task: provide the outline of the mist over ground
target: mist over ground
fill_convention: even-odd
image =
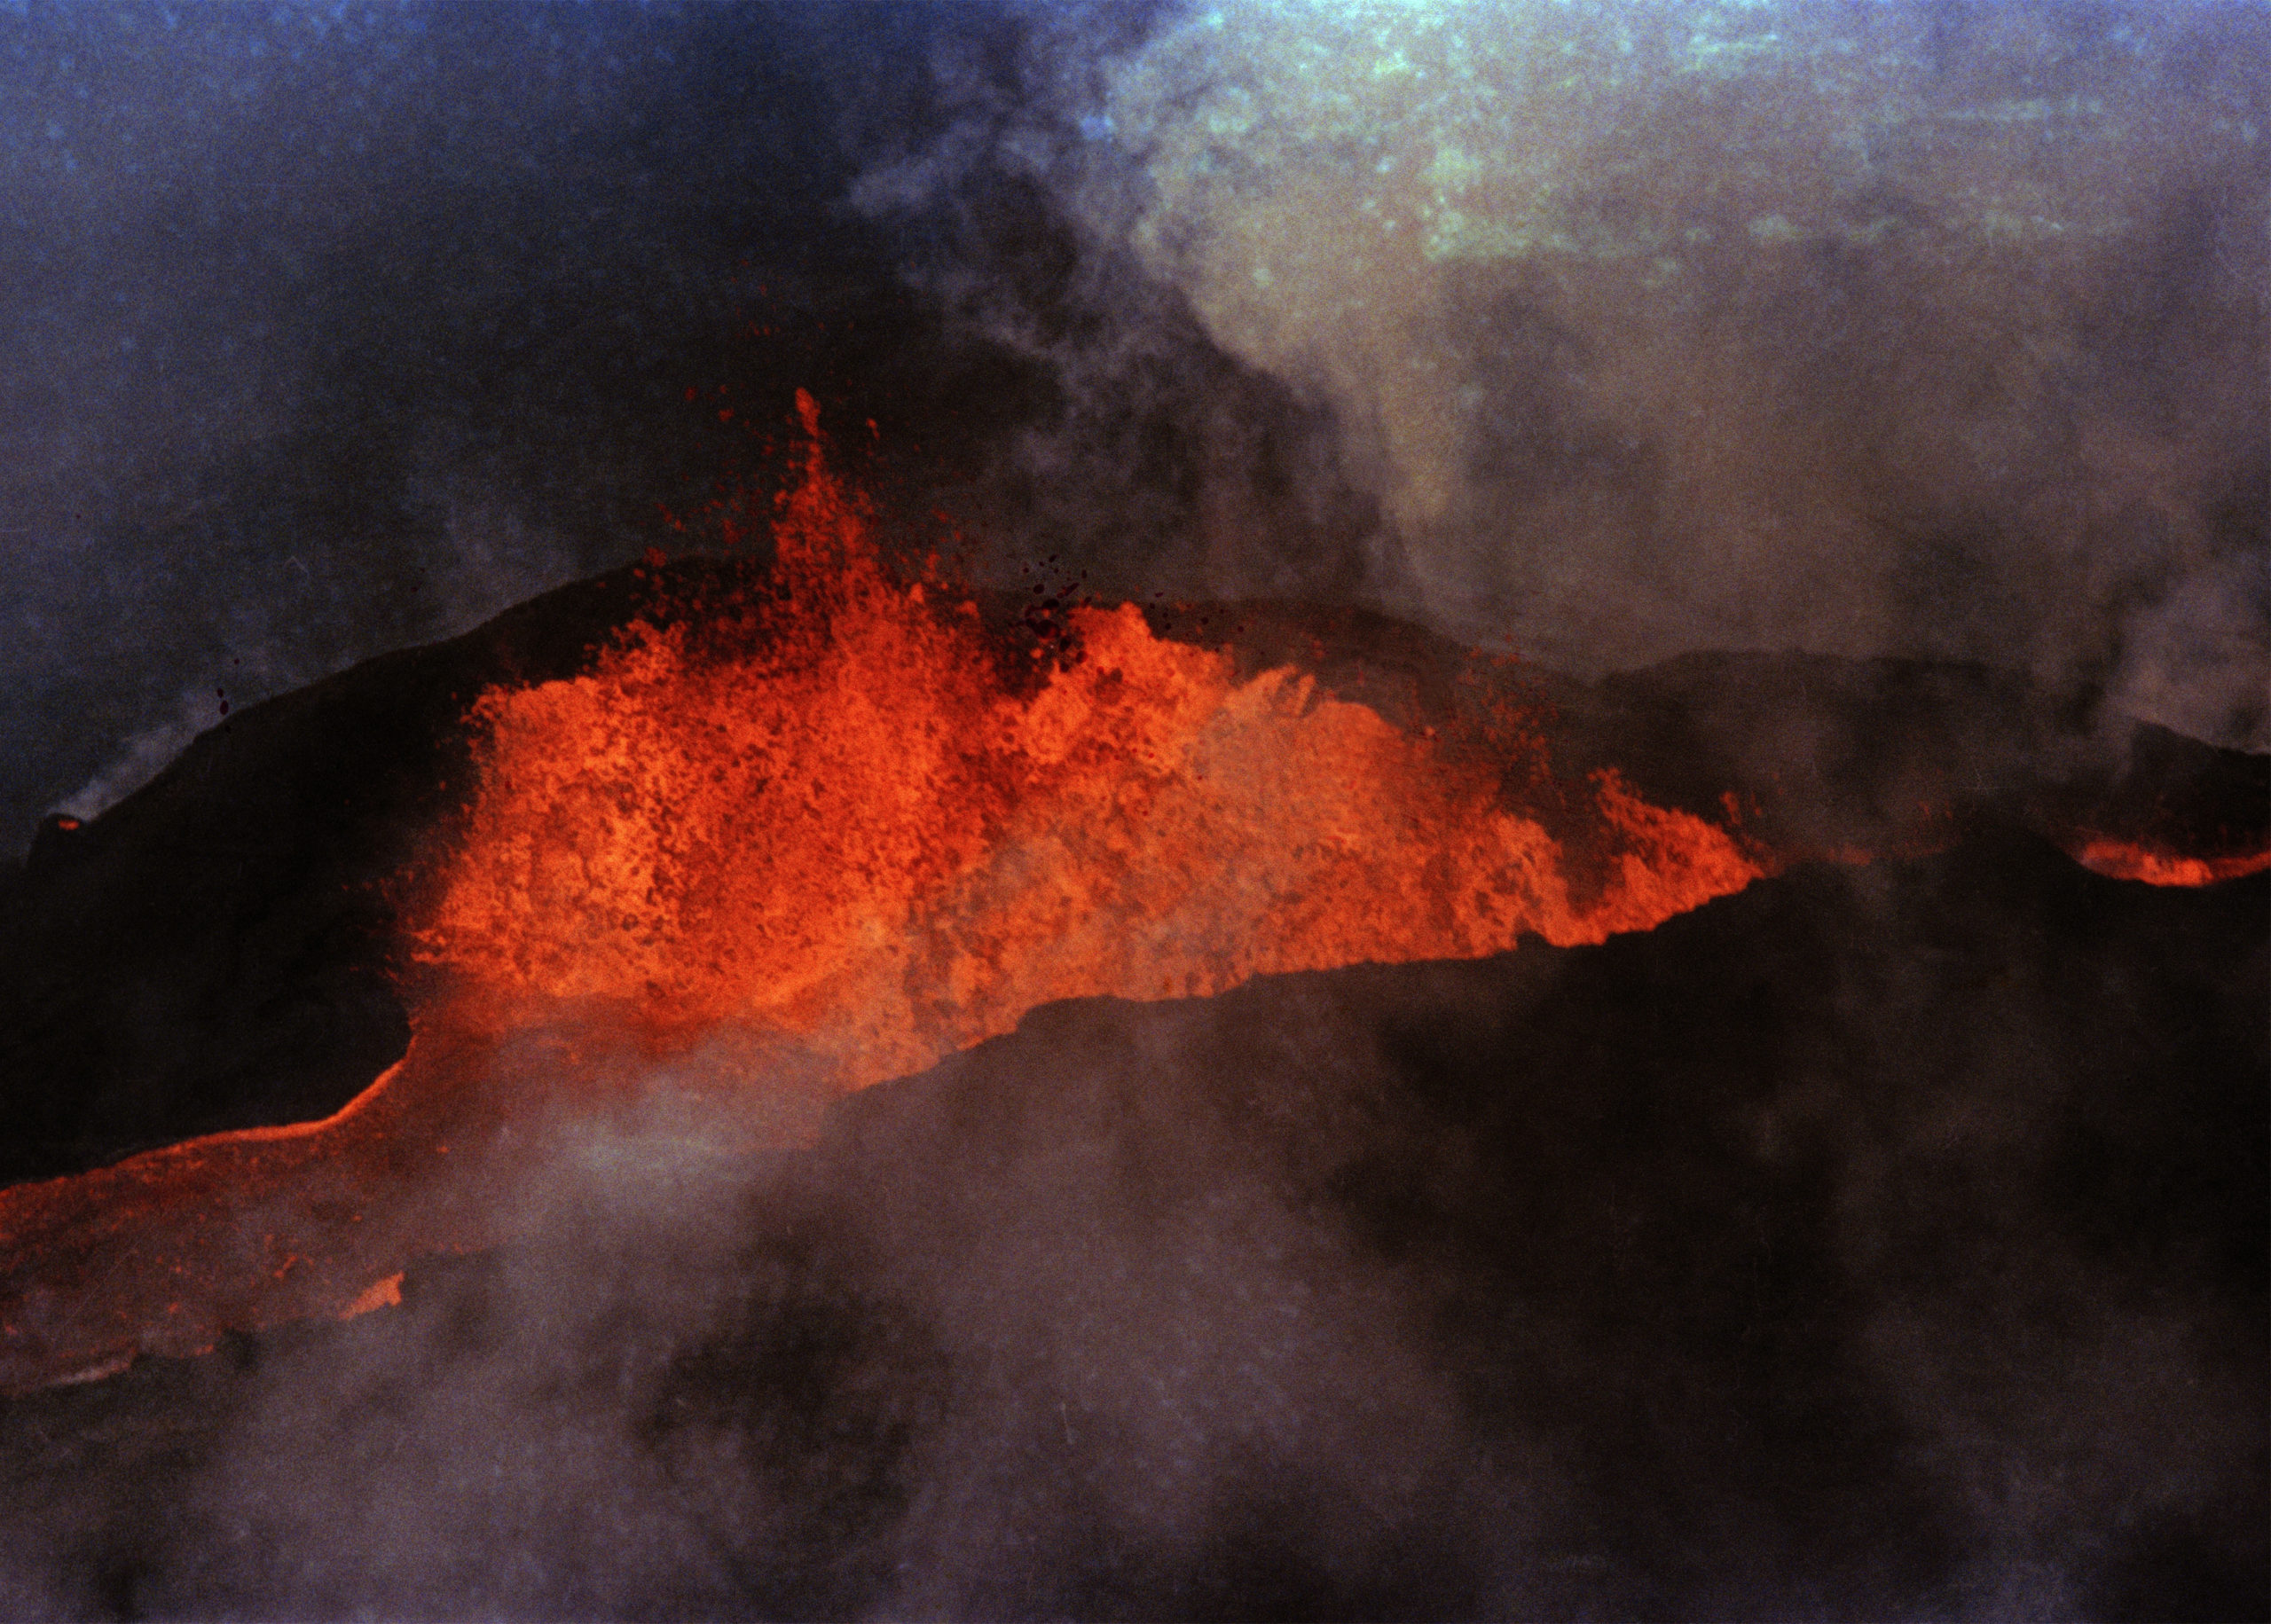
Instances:
[[[1628,667],[1701,647],[1995,659],[2111,710],[2259,750],[2271,668],[2265,332],[2271,17],[2252,4],[1665,4],[705,7],[20,5],[0,13],[0,461],[1,843],[20,849],[42,810],[98,811],[233,707],[384,649],[453,632],[546,586],[702,533],[670,528],[734,479],[764,482],[794,388],[810,387],[908,514],[945,506],[993,576],[1042,561],[1101,592],[1361,600],[1581,671]]]
[[[1267,978],[1214,999],[1049,1005],[1010,1035],[836,1104],[813,1149],[756,1161],[727,1155],[774,1078],[744,1067],[722,1118],[659,1075],[611,1111],[527,1120],[554,1153],[492,1198],[524,1220],[518,1241],[475,1257],[420,1259],[392,1305],[342,1324],[292,1326],[0,1403],[0,1607],[12,1616],[2241,1619],[2271,1607],[2266,1459],[2266,877],[2174,891],[2101,879],[2029,835],[1990,828],[1921,862],[1804,868],[1605,945]]]

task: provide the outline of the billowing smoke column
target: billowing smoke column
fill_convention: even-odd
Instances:
[[[2271,600],[2264,522],[2271,466],[2265,333],[2271,27],[2259,7],[1660,1],[1615,4],[1285,2],[1183,7],[1093,68],[1093,20],[1041,33],[1030,75],[1070,108],[1051,123],[978,108],[1003,162],[1040,177],[1102,247],[1181,294],[1215,344],[1332,412],[1340,468],[1381,504],[1362,572],[1372,593],[1471,640],[1497,640],[1576,668],[1625,668],[1702,646],[1991,659],[2217,742],[2264,748]],[[923,163],[870,177],[871,200],[904,201],[954,168],[951,139]],[[1220,560],[1217,573],[1269,582],[1272,559]]]

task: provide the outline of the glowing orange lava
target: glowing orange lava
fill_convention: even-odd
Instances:
[[[2089,836],[2083,841],[2075,857],[2085,867],[2108,877],[2165,886],[2199,887],[2239,878],[2271,868],[2271,851],[2209,858],[2185,856],[2156,849],[2139,843],[2106,836]]]
[[[1455,752],[1283,669],[1237,681],[1230,655],[1156,637],[1135,607],[1073,610],[1069,655],[1036,680],[1012,681],[973,611],[885,577],[856,505],[826,470],[808,398],[809,465],[778,531],[780,597],[749,618],[737,646],[719,653],[714,629],[642,627],[584,678],[484,695],[475,713],[484,737],[483,786],[416,935],[418,954],[499,1020],[527,1001],[607,999],[636,1009],[652,1032],[701,1032],[726,1021],[794,1039],[851,1087],[904,1073],[1011,1026],[1025,1010],[1055,999],[1213,994],[1262,973],[1490,954],[1531,933],[1566,945],[1643,928],[1746,885],[1763,871],[1723,828],[1641,801],[1607,773],[1594,787],[1605,887],[1574,885],[1560,843],[1499,793],[1505,761]]]
[[[972,605],[884,570],[860,508],[824,467],[814,406],[801,396],[808,457],[775,530],[777,558],[765,592],[710,615],[635,626],[582,678],[484,694],[473,709],[482,779],[406,922],[418,973],[411,1053],[347,1109],[320,1123],[211,1136],[80,1176],[0,1191],[0,1387],[22,1387],[108,1367],[138,1350],[193,1351],[229,1329],[381,1308],[417,1254],[494,1243],[515,1224],[508,1196],[564,1118],[601,1117],[665,1074],[742,1129],[741,1148],[799,1142],[827,1094],[915,1071],[1056,999],[1208,995],[1265,973],[1493,953],[1531,934],[1567,945],[1644,928],[1747,885],[1764,869],[1722,828],[1643,801],[1607,772],[1590,783],[1591,820],[1574,854],[1503,789],[1516,738],[1447,740],[1398,726],[1285,668],[1239,679],[1231,655],[1159,638],[1134,607],[1077,609],[1050,659],[1020,666]]]

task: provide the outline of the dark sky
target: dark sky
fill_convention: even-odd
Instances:
[[[872,43],[872,74],[920,74],[911,29],[877,13],[522,6],[89,6],[0,14],[0,256],[6,631],[4,812],[12,841],[153,729],[145,771],[218,715],[219,688],[239,705],[376,651],[458,630],[540,589],[619,561],[654,537],[656,501],[691,506],[740,449],[686,393],[731,383],[760,319],[801,341],[830,308],[888,296],[895,254],[831,205],[850,183],[862,136],[827,87],[843,52]]]
[[[763,482],[795,388],[812,388],[884,491],[912,512],[948,500],[992,570],[1050,557],[1107,591],[1357,598],[1583,671],[1632,665],[1702,646],[1985,658],[2217,741],[2263,749],[2271,609],[2264,332],[2271,18],[2260,6],[1910,4],[1372,6],[40,4],[0,8],[0,850],[20,850],[44,809],[99,810],[221,713],[376,652],[458,631],[538,590],[633,557],[732,480]]]

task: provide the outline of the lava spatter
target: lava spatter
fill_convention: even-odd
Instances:
[[[417,956],[503,1019],[525,1000],[611,1000],[658,1032],[702,1030],[723,1020],[782,1032],[829,1058],[847,1087],[899,1075],[1013,1025],[1024,1010],[1058,998],[1211,995],[1262,973],[1490,954],[1531,934],[1564,945],[1652,925],[1748,883],[1764,869],[1724,828],[1639,799],[1612,773],[1597,777],[1587,856],[1606,883],[1574,885],[1564,843],[1502,796],[1504,761],[1400,727],[1285,668],[1238,679],[1229,654],[1156,636],[1135,607],[1072,608],[1057,658],[1037,681],[1009,675],[973,606],[886,576],[860,507],[827,469],[807,399],[808,463],[780,528],[777,590],[723,639],[715,626],[640,626],[582,678],[486,694],[475,708],[483,781],[415,930]]]

